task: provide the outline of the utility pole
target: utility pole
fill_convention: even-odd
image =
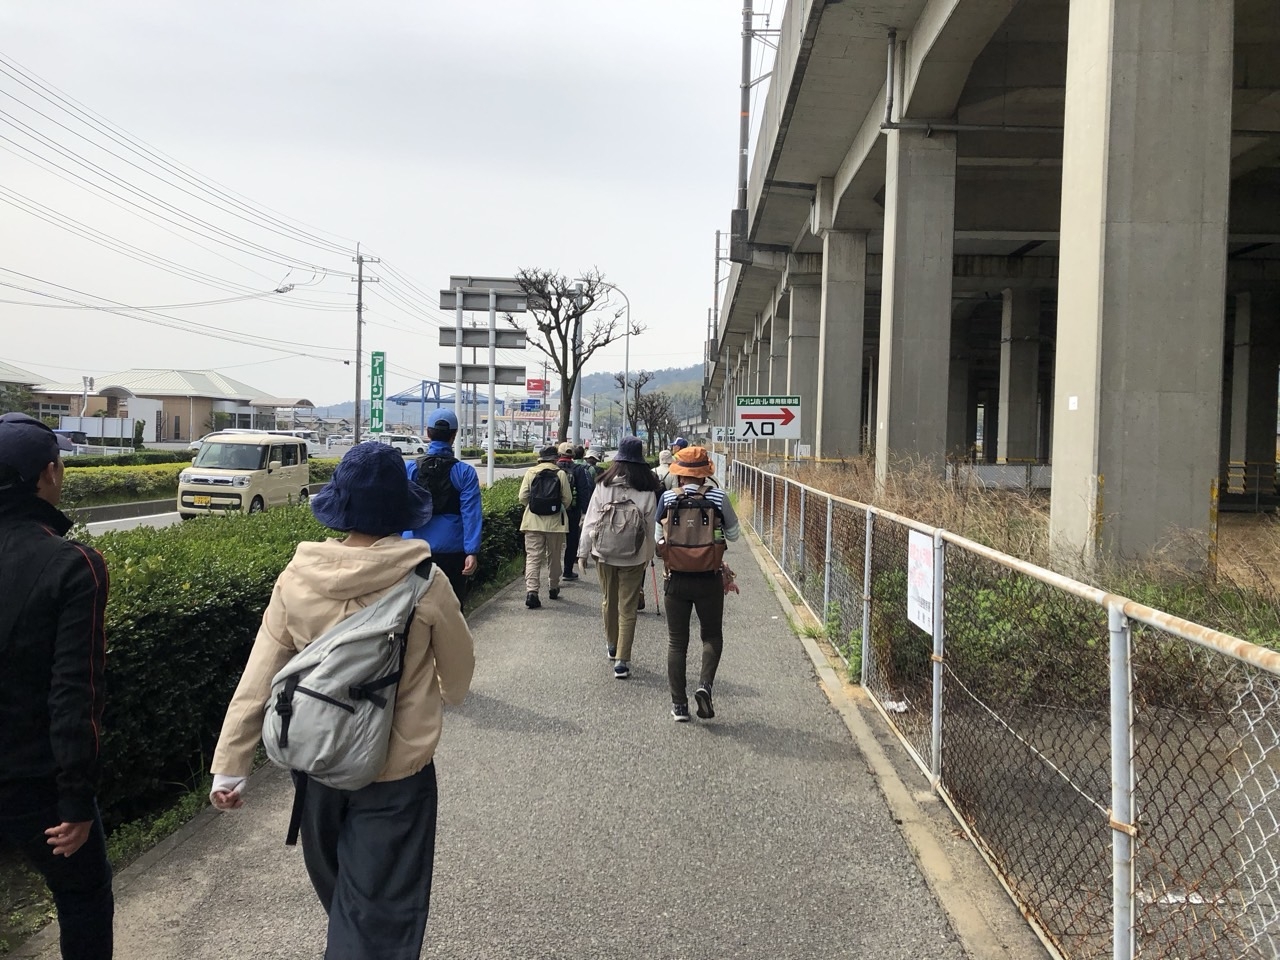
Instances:
[[[356,256],[352,259],[357,265],[357,276],[354,281],[357,285],[357,311],[355,365],[355,405],[353,442],[360,443],[362,418],[361,405],[362,369],[361,370],[363,313],[363,286],[365,282],[378,282],[376,278],[364,278],[363,267],[365,263],[379,263],[380,259],[361,256],[359,242],[357,245]]]
[[[543,361],[542,365],[543,371],[542,384],[543,384],[541,405],[543,414],[542,429],[544,444],[548,437],[548,383],[547,379],[548,373],[548,365],[547,361]]]
[[[575,382],[572,393],[571,422],[572,426],[571,439],[575,446],[581,443],[581,387],[582,369],[581,371],[583,284],[580,282],[575,284],[577,313],[574,326],[573,339]]]

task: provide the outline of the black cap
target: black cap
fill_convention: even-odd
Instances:
[[[7,483],[0,478],[0,491],[13,489],[20,486],[34,489],[39,477],[50,463],[57,462],[61,456],[57,437],[49,427],[41,421],[22,413],[12,412],[0,416],[0,471],[16,473],[16,478],[10,477]]]

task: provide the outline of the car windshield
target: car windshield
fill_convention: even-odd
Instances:
[[[240,470],[264,469],[268,447],[252,444],[206,441],[201,447],[193,463],[197,467]]]

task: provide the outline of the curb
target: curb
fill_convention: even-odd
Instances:
[[[819,686],[847,727],[873,775],[890,812],[929,888],[938,900],[966,954],[974,960],[1028,960],[1050,956],[984,860],[968,840],[953,842],[958,828],[949,810],[924,780],[916,790],[905,781],[887,753],[879,731],[868,722],[868,716],[878,716],[862,688],[842,680],[825,649],[814,639],[796,634],[815,669]],[[787,596],[788,581],[772,557],[765,552],[754,531],[749,528],[746,538],[752,554],[784,611],[801,624],[816,622],[806,606],[793,604]],[[897,745],[890,732],[883,732],[890,748]]]

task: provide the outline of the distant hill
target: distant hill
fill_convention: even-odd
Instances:
[[[700,363],[684,367],[675,367],[649,371],[656,374],[655,378],[644,386],[643,393],[663,390],[667,391],[700,392],[704,370]],[[620,392],[613,372],[597,372],[583,377],[581,396],[588,399],[592,394],[610,395]],[[330,405],[322,404],[315,409],[323,416],[350,418],[354,411],[354,402],[347,401]],[[364,414],[368,416],[369,406],[367,399],[361,403]],[[559,389],[551,391],[551,397],[558,398]],[[518,388],[511,388],[513,393],[519,393]],[[633,377],[639,368],[631,370]],[[451,394],[452,386],[446,388]],[[417,410],[416,401],[412,409]]]
[[[648,371],[656,374],[655,378],[644,386],[643,392],[647,392],[693,387],[700,389],[703,378],[703,364],[695,364],[691,366]],[[585,399],[594,393],[601,394],[609,394],[620,392],[613,371],[588,374],[582,381],[581,396]],[[633,368],[631,372],[633,377],[639,368]],[[623,370],[617,370],[616,374],[621,374]]]

